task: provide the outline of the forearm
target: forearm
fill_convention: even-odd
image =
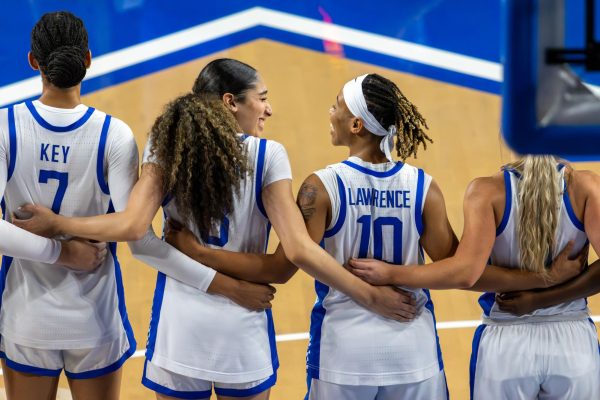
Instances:
[[[488,265],[479,279],[472,287],[466,289],[474,291],[483,292],[504,293],[502,292],[529,290],[549,287],[550,281],[541,274],[525,271],[518,269],[497,267],[497,266]]]
[[[481,272],[485,265],[479,265],[479,262],[472,260],[461,260],[456,255],[449,258],[424,265],[416,265],[398,266],[394,268],[390,284],[414,288],[447,289],[462,289],[469,288],[479,279]]]
[[[240,253],[218,249],[207,249],[201,244],[196,242],[191,245],[191,251],[186,253],[191,258],[208,266],[222,273],[232,277],[250,282],[267,284],[272,283],[284,283],[291,278],[297,269],[295,265],[288,261],[283,251],[279,249],[275,254]]]
[[[139,240],[143,237],[142,230],[144,234],[150,224],[143,226],[138,222],[135,222],[133,217],[128,214],[126,211],[107,214],[89,217],[69,217],[57,216],[57,221],[56,225],[60,234],[100,241],[110,242],[115,241],[134,241]]]
[[[4,255],[11,257],[52,264],[56,262],[60,255],[61,251],[61,243],[56,240],[44,238],[19,228],[4,220],[0,220],[0,252]]]
[[[565,283],[535,293],[535,302],[536,308],[544,308],[594,295],[600,292],[600,260],[597,260],[585,271],[573,279]]]
[[[357,277],[344,268],[330,255],[325,250],[315,243],[311,241],[307,241],[302,245],[298,246],[294,246],[294,250],[290,250],[290,259],[292,256],[295,265],[320,282],[325,284],[347,295],[360,304],[368,306],[372,300],[372,286]]]
[[[168,276],[203,291],[207,290],[215,276],[216,271],[191,259],[171,246],[167,243],[160,240],[150,228],[141,240],[128,243],[133,255],[138,259]]]

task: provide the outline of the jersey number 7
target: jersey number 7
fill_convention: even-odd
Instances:
[[[39,183],[48,183],[48,180],[55,179],[53,180],[58,180],[58,188],[53,202],[51,208],[54,213],[59,214],[61,206],[68,184],[68,172],[62,172],[46,170],[40,170]]]

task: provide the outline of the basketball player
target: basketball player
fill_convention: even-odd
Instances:
[[[396,147],[402,159],[416,153],[419,145],[430,139],[424,134],[425,121],[416,109],[392,82],[376,74],[359,77],[347,83],[330,111],[332,144],[349,146],[351,158],[317,172],[305,180],[297,197],[310,236],[341,263],[356,255],[377,257],[407,263],[418,263],[422,258],[421,243],[432,257],[438,259],[453,254],[457,241],[447,220],[443,197],[439,188],[423,171],[409,165],[392,161],[393,136],[399,137]],[[412,398],[446,399],[447,392],[435,327],[432,303],[426,290],[414,290],[413,294],[418,312],[413,322],[403,323],[387,320],[365,309],[341,292],[317,280],[316,284],[317,300],[311,319],[311,339],[308,352],[309,399],[346,399],[353,400]],[[190,232],[174,224],[165,234],[170,242],[192,257],[203,261],[226,273],[257,282],[285,282],[295,271],[280,247],[274,255],[262,256],[211,251],[192,241]]]
[[[468,188],[464,202],[465,221],[463,237],[454,257],[426,266],[410,266],[399,268],[367,260],[350,261],[355,273],[370,282],[377,284],[425,285],[434,288],[468,287],[483,271],[489,254],[492,263],[512,269],[529,271],[547,279],[550,272],[546,269],[547,261],[565,246],[573,256],[585,247],[588,239],[596,250],[600,249],[600,232],[594,227],[600,215],[600,177],[588,171],[576,171],[559,163],[552,156],[528,156],[503,168],[503,172],[490,177],[475,179]],[[589,317],[586,301],[578,296],[564,296],[565,303],[552,302],[521,316],[500,310],[493,293],[485,293],[479,300],[484,312],[483,321],[475,333],[471,363],[471,392],[474,399],[585,399],[600,398],[600,362],[596,330]],[[523,284],[516,279],[512,287],[488,289],[497,292],[516,290]],[[583,275],[567,285],[583,280]]]
[[[1,112],[0,152],[2,159],[0,174],[7,214],[27,212],[18,208],[21,204],[33,202],[51,207],[54,212],[69,215],[95,215],[125,208],[128,195],[137,177],[137,150],[131,130],[122,122],[80,102],[80,84],[91,62],[86,30],[81,20],[67,11],[44,14],[33,29],[29,60],[32,67],[41,71],[43,90],[39,101],[21,103]],[[17,232],[20,240],[32,240],[28,247],[39,245],[46,258],[30,254],[29,260],[17,258],[4,260],[1,278],[2,299],[0,315],[1,355],[8,399],[47,399],[56,396],[59,373],[64,369],[75,399],[118,399],[122,364],[134,353],[136,344],[126,311],[120,270],[114,242],[108,246],[109,255],[96,270],[91,271],[90,259],[102,258],[102,248],[92,250],[92,256],[87,256],[85,248],[62,245],[68,251],[57,261],[72,264],[71,258],[81,252],[83,273],[38,261],[55,262],[60,248],[56,242]],[[233,292],[241,283],[225,276],[215,277],[215,271],[193,261],[157,238],[148,231],[139,242],[130,243],[134,254],[163,272],[202,291],[226,294],[232,291],[231,298],[249,307],[263,309],[271,293],[271,288],[244,282],[245,293]],[[12,255],[26,258],[15,245]],[[2,237],[3,246],[14,241],[11,237]]]
[[[21,223],[34,231],[49,224],[59,233],[67,233],[102,240],[107,238],[130,239],[140,234],[141,226],[147,226],[168,192],[164,208],[167,216],[184,222],[205,245],[239,251],[265,252],[270,222],[274,226],[290,259],[321,280],[352,296],[355,300],[374,311],[393,319],[406,320],[415,316],[411,296],[387,287],[372,287],[351,274],[312,241],[302,225],[302,218],[291,193],[291,174],[286,152],[280,144],[253,136],[262,133],[265,120],[271,115],[266,86],[254,68],[235,60],[220,59],[209,64],[201,72],[194,86],[194,93],[183,96],[170,103],[154,125],[145,153],[141,177],[132,192],[126,210],[112,215],[90,218],[62,218],[38,206],[25,207],[35,217]],[[271,312],[252,312],[218,296],[208,294],[163,275],[158,276],[143,384],[157,392],[157,398],[210,398],[213,386],[218,398],[267,399],[276,378],[277,361]],[[238,135],[236,123],[250,135]]]

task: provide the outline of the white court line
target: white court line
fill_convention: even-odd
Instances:
[[[497,82],[502,81],[502,68],[501,64],[384,36],[261,7],[254,7],[243,11],[116,51],[94,58],[92,65],[87,74],[85,80],[97,77],[216,39],[258,26],[263,26],[311,37],[330,41],[398,58]],[[0,87],[0,106],[12,103],[41,94],[40,77],[34,77]]]
[[[469,328],[476,327],[482,322],[479,320],[460,320],[458,321],[454,321],[438,322],[436,326],[438,330]],[[301,332],[299,333],[282,334],[276,336],[276,342],[282,342],[308,340],[309,338],[309,332]],[[132,358],[137,358],[144,357],[146,349],[138,350],[132,355]],[[600,314],[595,316],[591,316],[591,319],[595,322],[600,322]],[[0,368],[0,375],[2,375],[2,372]]]

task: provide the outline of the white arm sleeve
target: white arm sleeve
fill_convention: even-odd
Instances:
[[[263,180],[263,187],[280,180],[288,179],[292,179],[291,167],[287,153],[283,145],[270,139],[267,143],[264,173]]]
[[[17,227],[10,223],[4,220],[0,220],[0,253],[6,256],[24,259],[32,261],[53,264],[58,260],[61,252],[61,245],[60,241],[49,239],[36,235]],[[3,198],[6,187],[8,172],[8,167],[7,150],[9,149],[7,109],[0,114],[0,198]]]
[[[133,255],[138,259],[170,277],[206,292],[215,275],[216,271],[188,257],[157,237],[151,227],[141,240],[128,243]],[[131,191],[137,179],[138,167],[138,152],[134,137],[129,127],[118,119],[119,126],[112,126],[107,145],[108,182],[115,211],[121,211],[125,209]]]

